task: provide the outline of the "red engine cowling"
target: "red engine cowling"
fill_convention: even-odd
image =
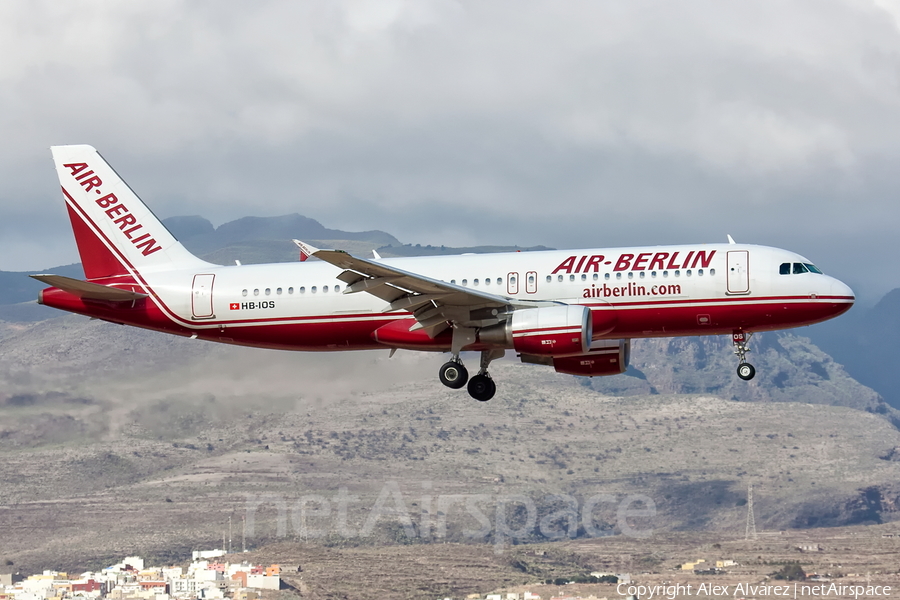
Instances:
[[[485,344],[508,348],[511,347],[516,351],[523,354],[542,356],[567,356],[585,354],[590,350],[592,332],[590,308],[577,305],[563,305],[520,310],[515,311],[507,322],[479,330],[479,341]]]
[[[557,372],[582,376],[600,376],[622,374],[627,368],[630,357],[630,340],[599,340],[592,343],[590,351],[586,354],[553,359],[553,366]]]

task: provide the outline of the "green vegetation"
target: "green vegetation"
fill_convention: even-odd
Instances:
[[[770,574],[775,580],[802,581],[806,579],[806,574],[798,562],[794,562],[783,565],[782,569]]]

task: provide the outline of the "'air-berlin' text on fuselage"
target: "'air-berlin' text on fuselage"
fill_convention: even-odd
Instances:
[[[655,252],[634,254],[624,253],[618,256],[614,263],[603,255],[580,256],[571,256],[566,258],[551,274],[563,273],[567,274],[597,272],[601,271],[601,265],[608,266],[614,264],[612,271],[635,271],[698,268],[708,268],[716,252],[715,250],[709,251],[702,250],[688,252],[682,256],[682,252]]]
[[[103,182],[86,163],[70,163],[62,165],[70,169],[71,175],[87,191],[94,190],[100,197],[95,200],[97,204],[119,228],[135,247],[141,249],[142,255],[147,256],[161,249],[150,233],[140,232],[143,227],[124,204],[120,203],[117,197],[111,193],[104,195],[100,188]]]

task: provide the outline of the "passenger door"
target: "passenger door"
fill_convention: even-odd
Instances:
[[[749,277],[749,251],[745,250],[727,251],[727,292],[730,294],[746,294],[750,292]]]
[[[210,319],[214,318],[212,291],[215,275],[213,274],[199,274],[194,276],[192,288],[192,296],[191,300],[192,312],[192,318],[195,320]]]

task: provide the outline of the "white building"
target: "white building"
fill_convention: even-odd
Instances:
[[[226,550],[215,549],[211,550],[192,551],[192,560],[196,561],[201,559],[205,559],[216,558],[226,555]]]
[[[250,588],[274,590],[278,590],[280,587],[280,576],[272,576],[248,574],[247,579],[247,587]]]

